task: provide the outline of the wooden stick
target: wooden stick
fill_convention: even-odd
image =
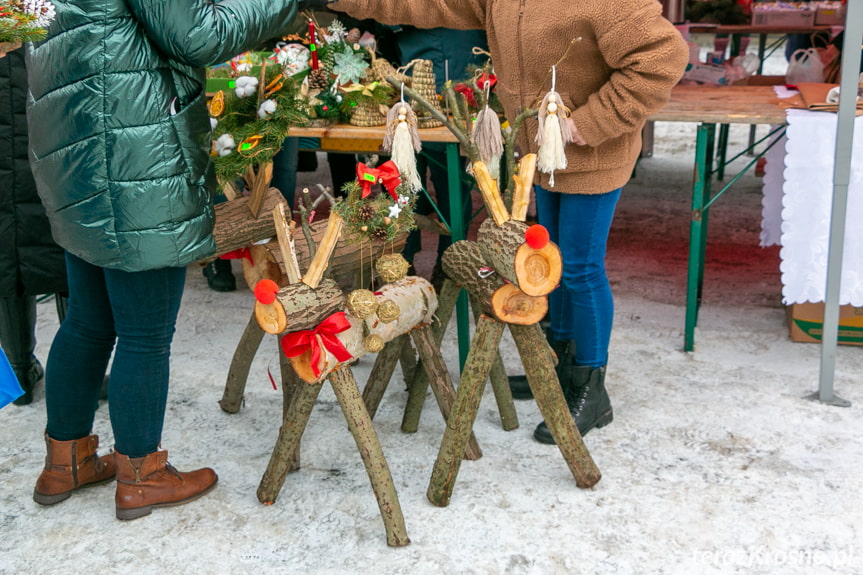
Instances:
[[[317,287],[329,262],[332,253],[341,235],[343,225],[343,221],[339,215],[333,210],[330,214],[326,231],[323,238],[318,246],[316,253],[305,275],[303,276],[301,281],[313,288]]]
[[[264,194],[269,189],[272,178],[272,172],[273,166],[271,160],[258,166],[257,172],[255,172],[253,167],[249,166],[246,173],[248,178],[250,174],[252,178],[250,186],[251,193],[248,206],[253,217],[257,218],[260,210]]]
[[[370,417],[374,417],[397,364],[404,344],[410,338],[406,333],[385,344],[383,349],[378,354],[362,393],[363,400]]]
[[[289,360],[281,351],[281,345],[279,339],[274,337],[279,358],[279,362],[283,395],[282,425],[284,426],[290,411],[290,407],[295,397],[299,395],[301,391],[301,386],[307,385],[299,379],[293,370]],[[297,443],[292,454],[285,454],[288,459],[288,472],[296,471],[300,469],[300,442]]]
[[[508,379],[500,353],[499,348],[495,354],[494,360],[492,364],[489,376],[501,420],[502,427],[506,432],[520,427]],[[478,325],[480,320],[481,315],[480,311],[481,307],[477,301],[475,295],[469,294],[469,297],[474,316],[475,324]]]
[[[428,326],[423,326],[412,331],[411,335],[428,376],[433,391],[441,412],[445,421],[449,422],[451,416],[453,403],[457,394],[446,366],[440,353],[439,346],[434,343],[434,339]],[[482,452],[472,432],[470,432],[469,439],[463,453],[465,458],[475,460],[482,457]]]
[[[486,165],[480,161],[472,163],[474,177],[480,190],[485,204],[495,223],[500,226],[511,219],[499,191],[497,182],[491,175]]]
[[[392,477],[370,417],[363,402],[350,368],[346,366],[331,373],[329,379],[348,424],[349,429],[357,445],[372,486],[386,530],[387,544],[393,547],[405,546],[410,543],[404,519]]]
[[[280,202],[276,207],[274,211],[274,224],[286,274],[289,283],[293,284],[300,281],[301,276],[294,243],[294,238],[295,222],[291,218],[289,223],[285,211],[286,203]]]
[[[290,469],[293,456],[299,445],[301,437],[307,425],[313,407],[322,387],[323,381],[312,384],[304,384],[296,389],[296,393],[289,406],[267,468],[262,478],[257,491],[257,496],[260,502],[268,505],[275,502]]]
[[[480,318],[461,377],[460,382],[433,470],[427,493],[428,500],[435,505],[443,507],[449,503],[460,466],[472,429],[490,370],[500,344],[504,324],[483,314]]]
[[[537,160],[537,154],[527,154],[520,159],[518,173],[513,175],[514,185],[514,191],[512,203],[512,220],[525,221],[530,201]]]
[[[550,348],[542,342],[545,338],[539,325],[521,326],[511,324],[509,327],[522,360],[529,385],[541,413],[576,481],[577,487],[588,488],[596,484],[601,478],[601,474],[590,455],[570,413],[554,369],[554,364]]]
[[[219,402],[221,409],[228,413],[237,413],[240,409],[251,364],[259,348],[265,332],[260,328],[253,312],[236,347],[228,373],[222,399]]]
[[[422,358],[418,363],[408,386],[408,396],[401,426],[401,430],[406,433],[415,433],[418,429],[419,420],[424,403],[429,384],[429,375],[422,366]],[[438,298],[438,308],[436,314],[437,321],[433,322],[431,330],[435,346],[439,349],[447,327],[453,312],[461,288],[448,278],[445,280]]]

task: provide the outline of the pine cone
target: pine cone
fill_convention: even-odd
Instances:
[[[388,232],[386,228],[379,228],[375,230],[370,234],[371,239],[378,242],[385,242],[388,238]]]
[[[357,214],[358,218],[362,221],[369,221],[374,217],[375,213],[375,208],[370,204],[364,204],[359,207]]]
[[[315,89],[324,89],[328,87],[330,83],[330,77],[328,72],[322,68],[311,71],[308,77],[308,83],[310,88]]]

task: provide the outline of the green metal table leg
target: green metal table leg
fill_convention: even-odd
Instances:
[[[684,351],[694,351],[694,329],[697,323],[698,310],[700,303],[707,233],[707,213],[706,204],[709,199],[712,174],[713,144],[715,140],[715,124],[701,124],[697,131],[694,181],[692,194],[689,257],[687,277],[687,292],[684,343]]]
[[[725,168],[727,156],[727,149],[729,138],[730,124],[721,124],[719,131],[717,161],[717,170],[716,168],[717,179],[720,181],[724,180],[725,174]]]
[[[461,196],[460,173],[461,169],[457,143],[447,143],[446,150],[450,211],[450,223],[451,237],[453,242],[466,239],[466,232],[464,224],[464,204]],[[470,347],[469,319],[468,300],[466,292],[461,290],[456,303],[456,315],[459,351],[459,373],[464,369]]]

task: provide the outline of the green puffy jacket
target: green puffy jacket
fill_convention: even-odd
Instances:
[[[73,0],[56,3],[56,16],[46,39],[28,48],[30,157],[38,189],[48,214],[55,240],[69,252],[96,266],[133,271],[185,265],[214,253],[212,195],[216,185],[210,158],[211,130],[205,96],[205,67],[228,59],[280,33],[290,24],[296,12],[296,0]]]

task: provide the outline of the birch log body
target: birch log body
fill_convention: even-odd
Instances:
[[[269,188],[264,195],[262,209],[257,217],[252,216],[248,206],[248,198],[244,197],[218,204],[214,207],[215,219],[213,234],[216,245],[216,257],[228,252],[238,249],[267,238],[275,237],[276,233],[272,213],[277,203],[284,201],[278,190],[274,188]]]
[[[276,299],[271,304],[255,303],[255,315],[261,328],[267,333],[276,334],[312,329],[328,317],[344,308],[345,295],[341,288],[333,279],[323,279],[316,290],[301,282],[283,287],[276,295]]]
[[[419,326],[431,322],[437,307],[437,297],[434,289],[428,281],[420,277],[410,276],[396,282],[385,284],[379,291],[375,293],[379,302],[391,300],[397,304],[400,310],[400,316],[394,321],[385,323],[375,314],[365,320],[346,315],[351,327],[336,336],[355,360],[366,354],[364,339],[370,335],[379,335],[385,344]],[[315,375],[311,360],[311,352],[292,358],[291,362],[298,376],[310,383],[322,380],[341,363],[325,347],[321,346],[321,357],[318,365],[319,373]]]
[[[543,296],[551,292],[559,283],[562,271],[562,259],[558,247],[550,241],[541,249],[533,249],[525,243],[525,233],[528,227],[523,221],[511,220],[497,226],[492,220],[486,219],[478,230],[477,241],[487,264],[526,294],[532,296]]]

